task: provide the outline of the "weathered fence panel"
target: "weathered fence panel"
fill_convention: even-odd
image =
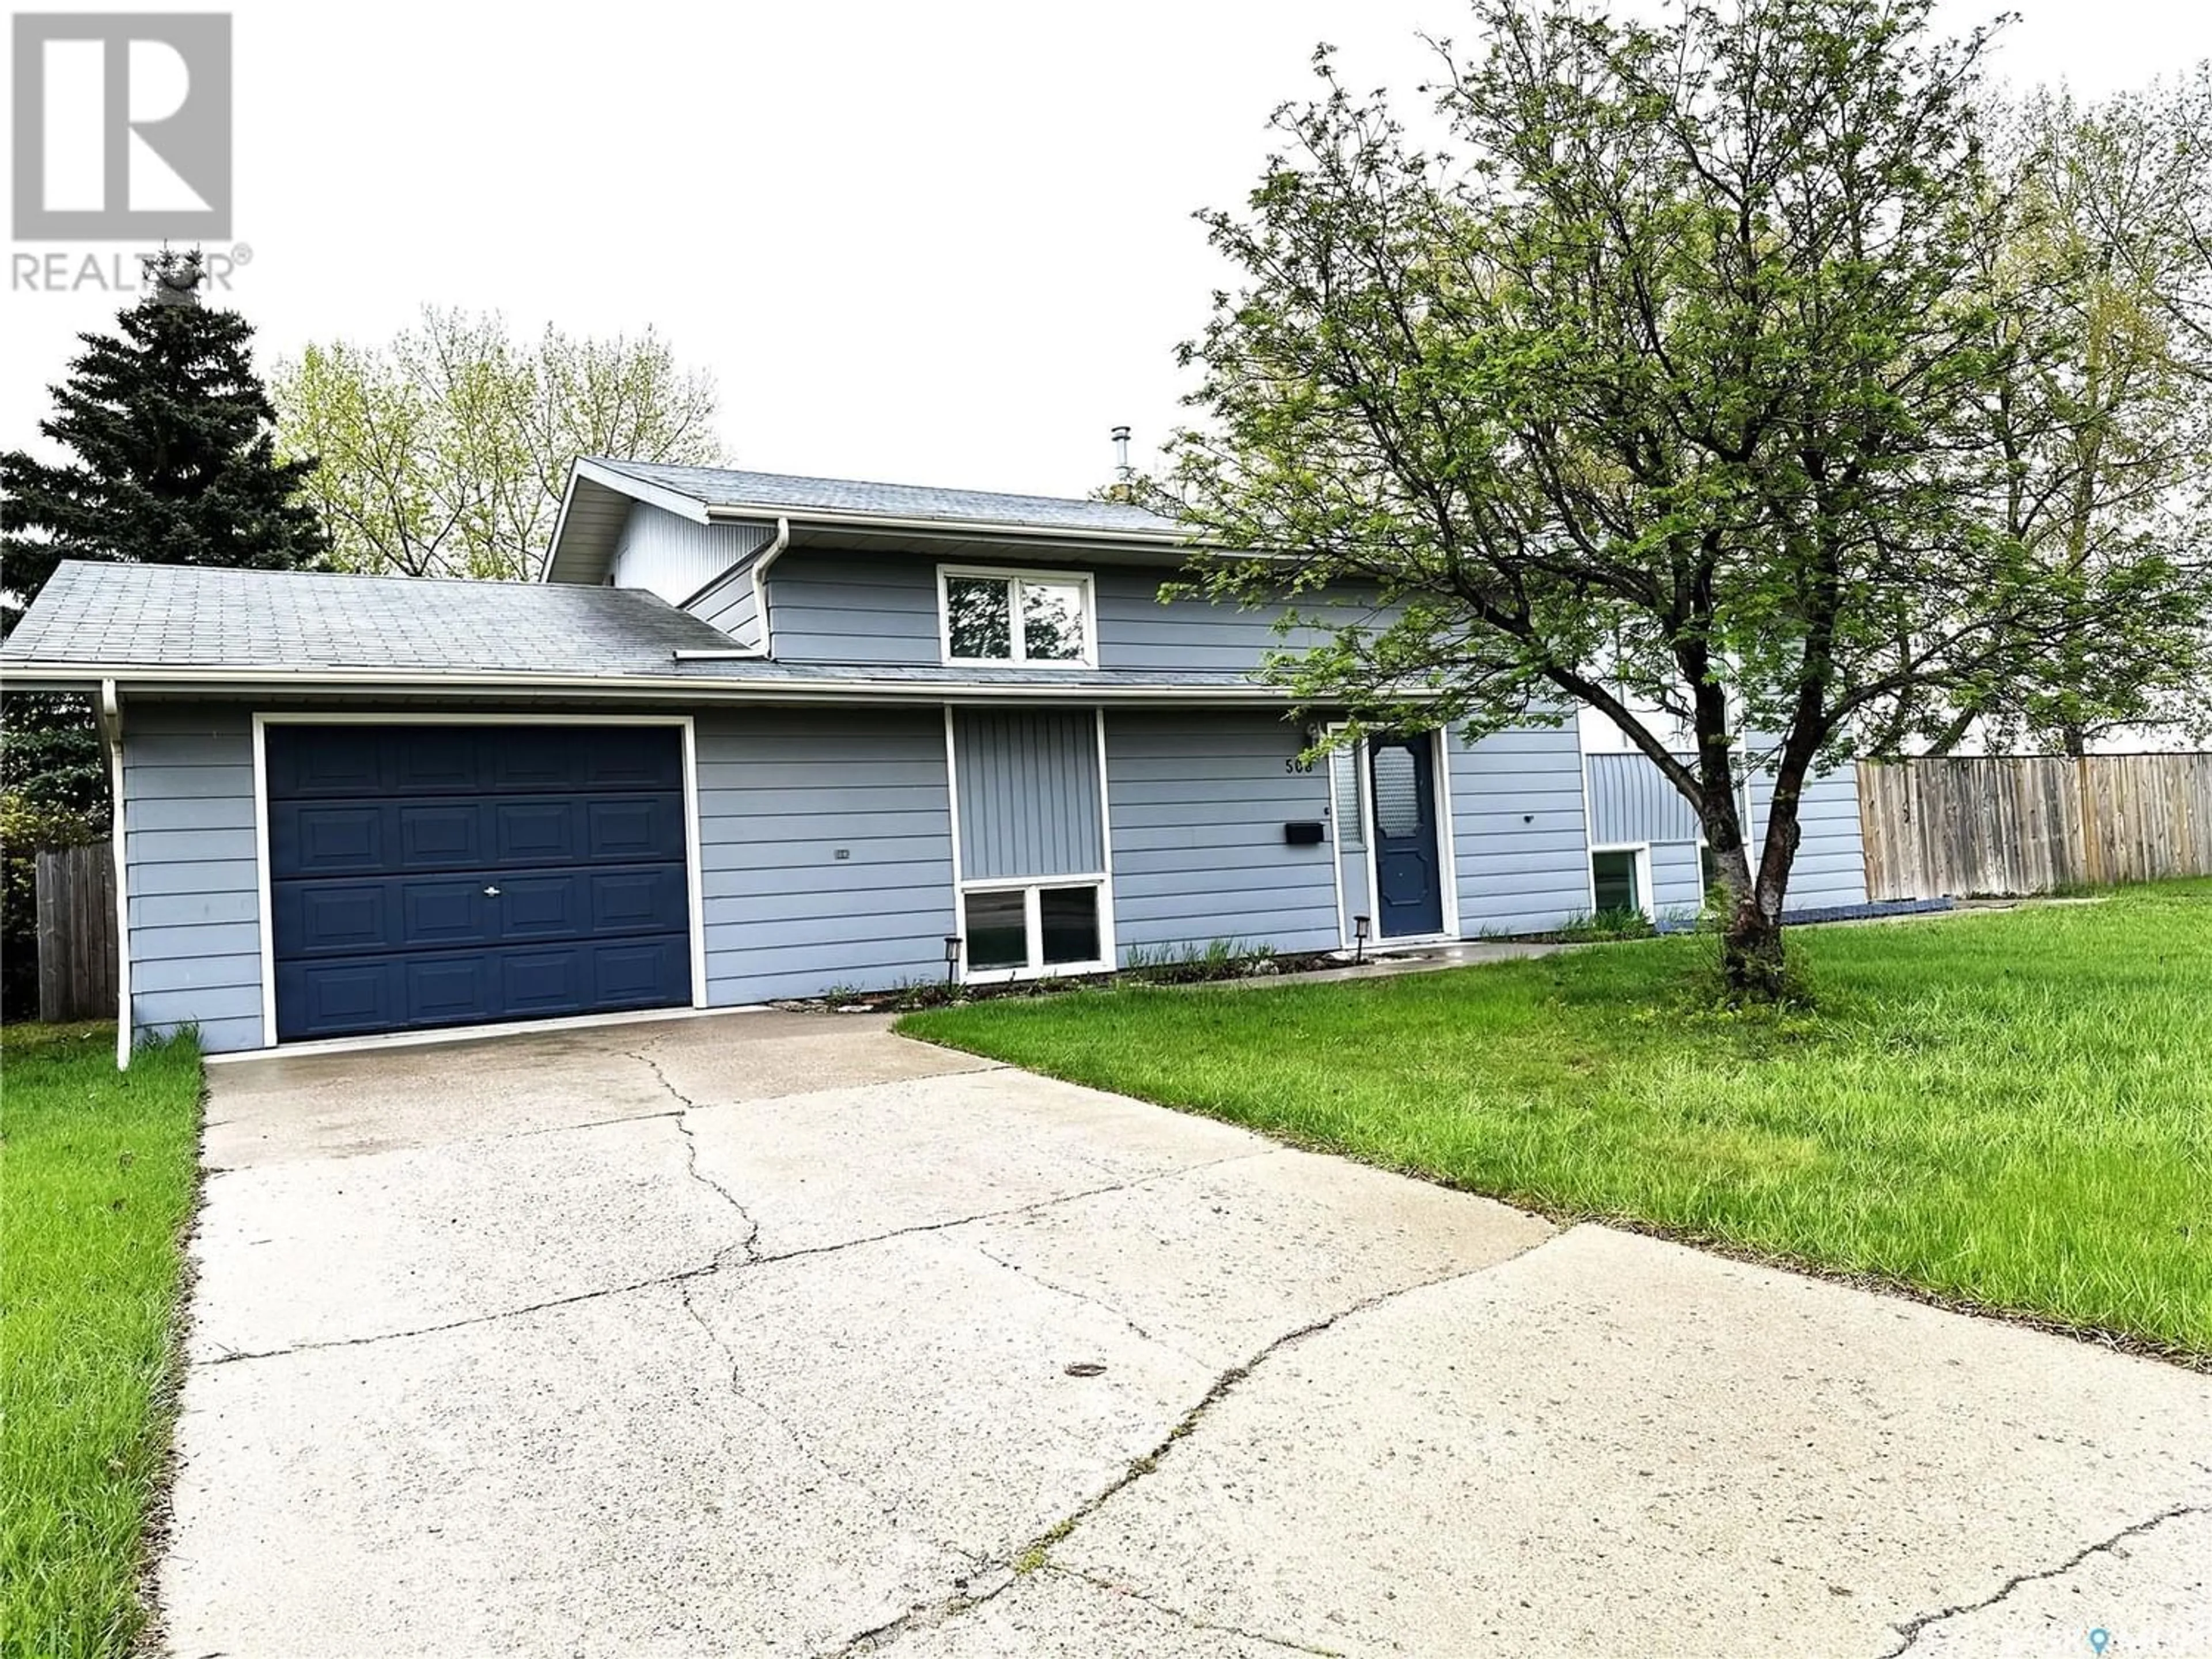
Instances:
[[[1872,900],[2039,893],[2071,884],[2102,884],[2212,873],[2212,752],[2083,757],[1972,757],[1859,763],[1858,788],[1869,893]]]
[[[105,842],[37,852],[35,866],[40,1018],[49,1022],[113,1017],[118,1003],[118,924],[112,849]]]

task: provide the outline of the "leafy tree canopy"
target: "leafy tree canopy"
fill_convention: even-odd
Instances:
[[[2166,507],[2189,480],[2172,452],[2084,537],[2058,507],[2097,424],[2114,420],[2081,323],[2096,263],[2019,167],[1993,162],[1981,113],[1987,31],[1947,41],[1929,33],[1930,0],[1743,0],[1729,12],[1694,4],[1656,25],[1616,21],[1558,0],[1477,0],[1475,52],[1440,45],[1440,147],[1416,147],[1381,95],[1354,97],[1320,52],[1321,95],[1277,114],[1285,142],[1243,212],[1206,215],[1212,240],[1241,275],[1185,359],[1203,371],[1194,402],[1211,418],[1178,440],[1172,504],[1232,556],[1195,566],[1194,582],[1222,599],[1299,605],[1328,635],[1275,668],[1310,704],[1352,708],[1368,725],[1497,726],[1601,710],[1696,806],[1730,898],[1723,959],[1735,993],[1771,997],[1784,989],[1780,927],[1803,783],[1817,763],[1929,739],[1968,711],[2042,720],[2113,714],[2197,648],[2209,605],[2203,554]],[[1739,790],[1754,760],[1775,776],[1765,843],[1747,848]],[[1383,619],[1362,623],[1318,602],[1347,588],[1382,597]]]
[[[579,455],[710,465],[724,459],[714,429],[718,398],[711,376],[680,367],[668,344],[649,329],[638,337],[583,338],[549,327],[534,343],[518,343],[500,317],[426,307],[419,326],[402,332],[387,346],[313,345],[277,371],[284,451],[321,458],[308,493],[327,523],[339,568],[394,574],[514,579],[534,577],[550,542],[571,461]]]

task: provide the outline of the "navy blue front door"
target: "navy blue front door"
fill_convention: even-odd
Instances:
[[[1431,735],[1370,739],[1370,757],[1379,934],[1385,938],[1434,934],[1443,932],[1443,885],[1438,847]]]
[[[277,1036],[284,1040],[689,1004],[691,992],[681,739],[675,726],[271,725],[265,731]]]

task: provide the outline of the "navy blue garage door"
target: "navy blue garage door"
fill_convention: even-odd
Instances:
[[[265,732],[278,1038],[285,1040],[690,1004],[691,988],[680,732],[673,726],[270,725]]]

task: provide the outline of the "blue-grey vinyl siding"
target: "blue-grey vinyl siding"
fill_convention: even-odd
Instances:
[[[1863,903],[1868,898],[1855,766],[1848,763],[1833,771],[1812,776],[1805,784],[1799,807],[1800,844],[1793,863],[1785,899],[1785,911]],[[1771,793],[1771,775],[1763,771],[1753,773],[1750,783],[1753,846],[1763,845]]]
[[[204,1052],[258,1048],[263,1042],[258,863],[251,717],[237,706],[125,702],[123,796],[132,1030],[140,1038],[197,1024]]]
[[[1106,714],[1107,793],[1113,866],[1116,941],[1119,950],[1200,947],[1215,939],[1238,939],[1291,951],[1334,949],[1339,944],[1333,846],[1285,844],[1285,823],[1327,819],[1330,796],[1327,767],[1304,773],[1285,766],[1304,746],[1301,729],[1266,711],[1194,710],[1130,713],[1109,708]]]
[[[708,1002],[718,1006],[820,994],[842,986],[876,988],[944,976],[944,936],[954,932],[950,808],[942,713],[936,708],[822,708],[702,714],[696,724]]]
[[[889,556],[800,549],[782,555],[769,580],[772,653],[779,660],[913,666],[937,665],[942,659],[936,572],[939,561],[922,555]],[[1258,668],[1268,651],[1297,647],[1302,639],[1278,635],[1272,626],[1279,611],[1244,611],[1195,599],[1160,603],[1159,587],[1176,574],[1168,568],[1106,568],[1093,571],[1099,637],[1096,652],[1101,668],[1247,672]],[[1346,605],[1340,620],[1363,619],[1370,614],[1364,606]]]
[[[1689,805],[1644,756],[1627,754],[1595,754],[1585,757],[1590,791],[1593,845],[1649,843],[1653,850],[1655,888],[1660,909],[1701,903],[1702,895],[1692,884],[1662,882],[1657,870],[1663,856],[1678,872],[1685,857],[1693,860],[1701,830]],[[1784,902],[1792,910],[1865,902],[1867,896],[1855,769],[1848,765],[1808,779],[1800,806],[1801,841]],[[1770,771],[1753,770],[1747,788],[1750,812],[1746,830],[1754,864],[1763,844],[1772,787]]]
[[[1587,756],[1592,846],[1603,846],[1698,841],[1701,833],[1697,817],[1687,800],[1650,759],[1638,753],[1598,753]]]
[[[1674,841],[1652,844],[1650,850],[1651,880],[1650,909],[1660,918],[1694,914],[1702,907],[1704,895],[1699,844],[1694,842]]]
[[[759,601],[760,587],[752,568],[753,561],[749,557],[744,563],[732,568],[695,598],[686,608],[694,615],[731,636],[738,645],[750,650],[760,647]]]
[[[641,501],[630,507],[609,566],[612,586],[649,590],[674,605],[680,605],[714,580],[717,575],[766,544],[773,534],[773,525],[747,522],[701,523]]]
[[[1515,728],[1468,744],[1455,732],[1448,737],[1450,817],[1462,933],[1543,932],[1589,913],[1590,885],[1579,738],[1571,720],[1562,726]]]
[[[957,710],[953,716],[958,790],[962,877],[967,880],[1097,873],[1105,866],[1100,810],[1097,715],[1091,711]]]

